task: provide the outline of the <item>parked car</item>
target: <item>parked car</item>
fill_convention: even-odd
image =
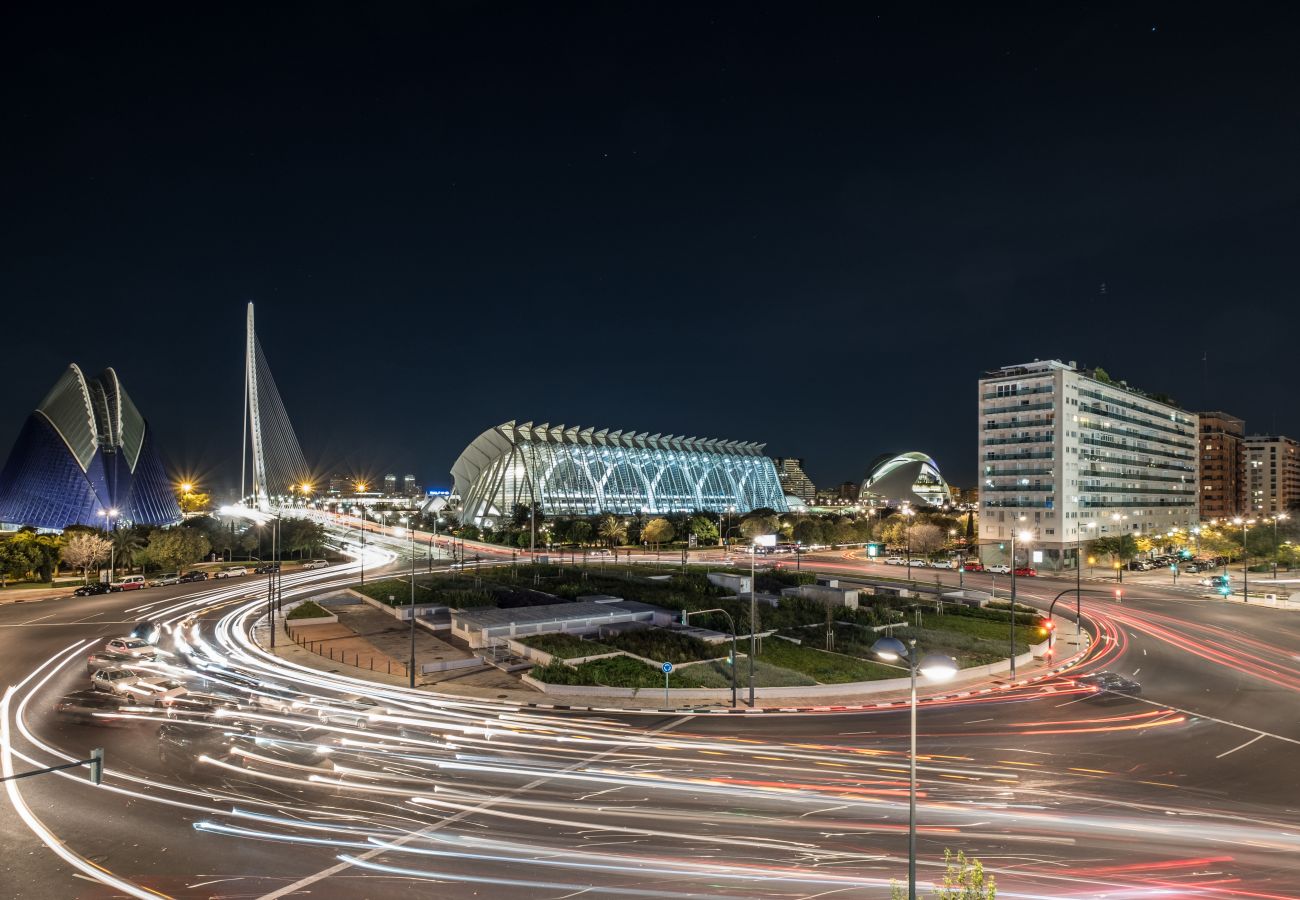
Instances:
[[[931,568],[942,569],[955,569],[959,566],[955,559],[944,559],[946,560],[931,561],[929,564]]]
[[[170,573],[157,576],[149,582],[149,586],[161,586],[174,585],[180,583],[180,573]]]
[[[312,559],[303,564],[302,568],[305,570],[312,570],[326,568],[331,564],[325,559]],[[596,556],[600,555],[609,556],[609,550],[596,551],[590,554]]]
[[[1075,679],[1076,684],[1096,691],[1129,696],[1135,696],[1141,693],[1140,683],[1132,679],[1114,672],[1105,671],[1082,676]]]
[[[186,573],[180,576],[177,583],[190,583],[208,580],[208,573],[203,571],[195,570]]]
[[[908,561],[908,563],[912,568],[921,568],[928,567],[929,563],[926,560],[914,558]]]
[[[227,566],[217,571],[213,577],[217,579],[221,579],[244,576],[248,575],[248,571],[246,567],[242,566]]]
[[[111,588],[107,583],[101,582],[95,582],[76,588],[72,595],[78,597],[94,596],[109,593]]]
[[[982,572],[986,570],[982,563],[976,562],[966,562],[964,566],[964,570],[970,572]]]
[[[887,565],[898,566],[906,565],[906,561],[904,558],[896,556],[891,556],[884,559],[884,563]]]
[[[1015,573],[1017,576],[1032,577],[1037,575],[1036,569],[1028,566],[1016,567]]]
[[[141,575],[129,575],[109,583],[110,592],[116,592],[141,589],[147,586],[146,579]]]
[[[984,567],[986,572],[992,574],[1010,574],[1011,570],[1010,566],[1005,564],[995,564]]]
[[[265,574],[278,573],[280,570],[280,565],[277,563],[266,563],[256,567],[254,570],[254,574]]]
[[[1182,567],[1182,572],[1185,574],[1199,574],[1203,569],[1197,564],[1187,564]]]

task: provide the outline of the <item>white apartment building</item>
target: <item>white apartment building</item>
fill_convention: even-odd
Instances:
[[[980,439],[979,535],[981,558],[987,563],[1008,562],[1012,532],[1029,531],[1036,537],[1023,553],[1017,546],[1017,560],[1051,571],[1074,570],[1079,541],[1120,534],[1163,534],[1174,528],[1189,528],[1198,522],[1198,416],[1109,378],[1103,370],[1080,370],[1076,364],[1050,360],[1000,368],[986,373],[979,381]]]
[[[1274,435],[1254,435],[1244,438],[1245,468],[1244,478],[1248,513],[1255,516],[1271,516],[1286,512],[1300,504],[1300,442],[1286,436]]]

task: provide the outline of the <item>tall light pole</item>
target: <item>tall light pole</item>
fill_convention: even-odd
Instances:
[[[910,520],[916,513],[910,506],[905,504],[899,512],[904,516],[905,549],[906,555],[906,576],[910,584],[912,579],[911,570],[910,541]]]
[[[756,559],[758,546],[775,546],[775,535],[758,535],[751,540],[751,596],[749,628],[750,632],[749,673],[749,704],[751,708],[755,708],[755,658],[757,650],[756,639],[756,620],[757,616],[756,601]]]
[[[1018,533],[1012,531],[1011,545],[1010,602],[1011,606],[1010,627],[1010,676],[1013,683],[1016,677],[1015,627],[1016,621],[1016,546],[1017,536],[1022,543],[1029,543],[1033,538],[1033,534],[1026,530]]]
[[[1278,513],[1273,516],[1274,547],[1273,560],[1273,579],[1276,580],[1278,573],[1278,560],[1280,547],[1278,541],[1278,521],[1289,519],[1289,516],[1285,513]]]
[[[887,637],[877,640],[872,647],[873,654],[888,662],[905,662],[909,671],[910,679],[909,823],[908,842],[909,867],[908,872],[908,900],[917,900],[916,854],[916,804],[917,782],[916,768],[917,750],[917,677],[918,671],[929,680],[941,682],[951,679],[958,670],[956,662],[950,657],[940,653],[930,653],[920,659],[915,640],[909,640],[907,645],[895,638]]]
[[[118,520],[119,512],[116,507],[108,510],[99,510],[98,515],[105,517],[105,531],[111,531],[110,544],[110,583],[115,579],[115,542],[116,525]]]
[[[1255,520],[1238,517],[1233,520],[1234,524],[1240,525],[1242,529],[1243,559],[1243,601],[1248,604],[1249,600],[1248,595],[1248,572],[1249,568],[1247,544],[1247,527],[1255,524]]]
[[[400,517],[402,522],[407,523],[410,540],[411,569],[410,580],[410,663],[408,667],[409,685],[411,689],[415,689],[415,620],[416,616],[415,603],[416,564],[415,547],[415,523],[412,515]]]
[[[1081,641],[1081,574],[1083,562],[1082,548],[1083,544],[1083,530],[1093,528],[1096,523],[1088,522],[1079,524],[1078,531],[1078,544],[1076,552],[1076,647]]]

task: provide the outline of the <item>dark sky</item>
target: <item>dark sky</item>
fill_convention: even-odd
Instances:
[[[134,19],[121,3],[74,15],[11,9],[3,32],[0,265],[5,365],[0,407],[0,453],[67,363],[116,368],[174,464],[214,487],[238,474],[244,302],[256,301],[262,339],[308,458],[323,471],[408,472],[437,485],[468,440],[507,418],[765,441],[771,454],[803,456],[818,483],[859,478],[871,457],[890,450],[927,450],[956,484],[972,483],[976,466],[975,378],[986,368],[1038,358],[1077,359],[1198,408],[1204,403],[1245,416],[1250,430],[1300,432],[1296,390],[1300,74],[1292,22],[1200,4],[1066,9],[1051,3],[1004,12],[967,4],[456,4],[270,4],[197,13],[186,3]]]

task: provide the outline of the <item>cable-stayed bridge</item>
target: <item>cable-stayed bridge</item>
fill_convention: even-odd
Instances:
[[[241,453],[241,495],[245,502],[261,511],[269,510],[277,498],[300,492],[311,483],[311,474],[275,382],[255,329],[254,304],[250,302],[247,307],[244,420],[243,447]],[[248,481],[250,448],[251,452],[251,489]]]

